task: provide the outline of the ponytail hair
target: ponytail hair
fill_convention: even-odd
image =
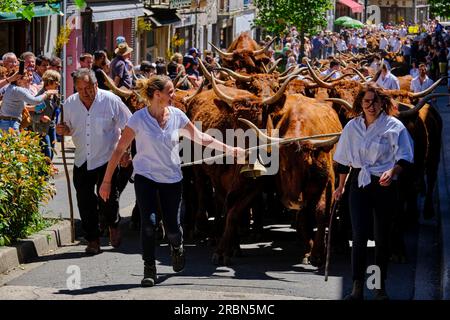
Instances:
[[[153,98],[155,90],[156,91],[163,91],[167,84],[167,83],[171,82],[171,80],[168,76],[162,75],[155,75],[147,79],[141,79],[137,81],[136,85],[136,89],[139,90],[140,95],[146,99],[149,103]]]

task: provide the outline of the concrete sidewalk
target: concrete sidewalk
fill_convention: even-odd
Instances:
[[[439,213],[440,223],[441,257],[441,298],[445,300],[450,300],[450,191],[450,141],[448,137],[450,137],[450,108],[448,105],[449,101],[449,97],[443,97],[438,99],[437,108],[441,115],[443,123],[441,160],[438,175],[438,180],[437,193],[439,201]],[[448,92],[447,86],[440,86],[435,92],[443,93]]]

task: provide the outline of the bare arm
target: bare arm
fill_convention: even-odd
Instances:
[[[111,186],[111,182],[113,174],[119,163],[123,155],[127,149],[130,145],[135,136],[134,132],[130,127],[126,127],[123,131],[120,139],[117,146],[114,151],[108,164],[99,193],[101,197],[105,202],[109,197]]]
[[[243,149],[239,148],[232,147],[223,143],[207,134],[202,132],[196,128],[194,124],[190,120],[184,128],[184,130],[180,130],[181,135],[185,136],[194,142],[198,144],[212,148],[220,151],[233,153],[235,156],[239,153],[244,152]]]
[[[115,84],[118,88],[121,78],[119,76],[115,76],[114,81]]]

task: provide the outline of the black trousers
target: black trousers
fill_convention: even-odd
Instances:
[[[81,167],[74,166],[73,175],[73,181],[76,191],[77,204],[80,214],[82,225],[86,240],[91,241],[98,239],[100,235],[99,224],[99,215],[105,218],[106,225],[112,227],[117,227],[120,220],[119,209],[119,193],[117,187],[117,169],[113,175],[110,196],[107,202],[104,202],[98,195],[99,190],[107,167],[107,163],[102,166],[92,170],[88,170],[86,161]]]
[[[365,281],[366,267],[367,242],[371,233],[370,229],[373,225],[373,231],[375,243],[375,264],[380,268],[382,280],[386,279],[389,254],[389,240],[392,223],[398,204],[398,196],[397,192],[396,181],[393,181],[390,186],[384,187],[379,185],[379,178],[375,176],[371,176],[371,183],[363,188],[358,187],[358,179],[359,169],[353,169],[350,177],[349,202],[352,227],[352,264],[353,280]]]
[[[136,195],[136,198],[141,216],[141,230],[142,256],[146,264],[155,264],[155,244],[157,221],[157,191],[160,199],[162,213],[162,218],[164,226],[170,245],[178,248],[183,242],[182,218],[181,214],[182,192],[182,182],[169,184],[163,183],[158,183],[140,175],[136,174],[134,183]]]

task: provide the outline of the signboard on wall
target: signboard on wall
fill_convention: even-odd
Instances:
[[[368,15],[367,22],[369,24],[375,24],[377,25],[381,23],[381,11],[379,6],[375,5],[371,5],[367,7],[367,17]]]

